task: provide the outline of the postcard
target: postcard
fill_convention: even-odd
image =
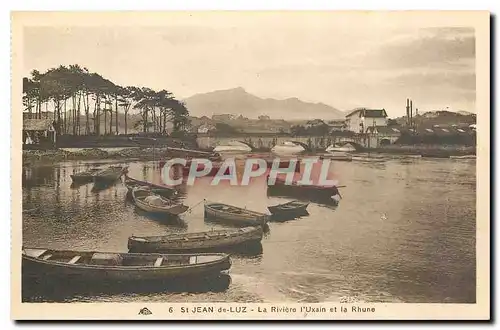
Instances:
[[[213,11],[111,12],[12,12],[12,269],[11,318],[18,320],[127,319],[153,320],[490,320],[490,13],[483,11]]]

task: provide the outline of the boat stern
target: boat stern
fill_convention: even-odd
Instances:
[[[148,241],[142,238],[132,236],[128,238],[128,240],[127,247],[129,251],[136,250],[140,250],[141,246],[143,249],[147,242]]]
[[[226,254],[221,264],[221,271],[226,271],[230,269],[232,265],[232,262],[230,256],[227,254]]]
[[[267,223],[269,219],[269,216],[268,215],[264,215],[260,217],[259,221],[262,227],[264,227]]]

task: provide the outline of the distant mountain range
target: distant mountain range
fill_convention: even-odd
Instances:
[[[237,116],[241,115],[248,118],[255,119],[261,115],[266,115],[273,119],[278,119],[282,118],[286,120],[309,119],[321,118],[326,120],[337,119],[342,119],[346,116],[344,112],[328,105],[321,103],[311,103],[302,101],[296,98],[290,98],[282,100],[267,98],[261,98],[247,92],[243,88],[239,87],[233,89],[221,90],[200,94],[196,94],[184,100],[191,116],[195,116],[199,117],[204,116],[210,117],[219,114],[234,114]]]

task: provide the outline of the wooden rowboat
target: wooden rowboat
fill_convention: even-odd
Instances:
[[[128,167],[124,166],[111,166],[103,170],[99,171],[94,174],[93,179],[95,184],[102,184],[111,183],[116,181],[124,174]]]
[[[132,189],[140,187],[145,189],[149,189],[152,192],[163,197],[168,198],[176,195],[177,191],[173,188],[165,186],[156,185],[145,181],[141,181],[126,177],[124,183],[127,188],[127,193],[131,198],[132,194]]]
[[[154,193],[148,188],[137,187],[132,189],[132,197],[136,206],[140,209],[144,211],[157,214],[161,214],[173,216],[177,216],[187,211],[189,207],[185,205],[176,203],[173,201],[162,197]]]
[[[476,155],[463,155],[461,156],[449,156],[450,159],[476,159]]]
[[[180,254],[136,253],[90,252],[46,249],[42,248],[22,248],[22,261],[23,275],[34,276],[79,277],[85,280],[95,280],[99,281],[108,280],[112,282],[117,281],[137,281],[166,280],[180,277],[197,276],[212,272],[217,273],[230,268],[231,262],[228,254]]]
[[[274,218],[292,218],[307,214],[307,208],[309,204],[308,202],[304,202],[296,200],[285,203],[268,207],[269,212],[270,211]]]
[[[216,250],[220,251],[233,248],[237,246],[248,245],[260,242],[263,236],[263,230],[260,225],[255,227],[246,227],[238,229],[229,229],[190,233],[179,233],[160,236],[131,236],[128,240],[128,247],[130,251],[145,252],[152,251],[173,252],[177,253],[186,251],[193,252],[212,251]]]
[[[166,189],[175,190],[174,188],[164,185],[157,184],[150,182],[136,179],[131,177],[126,174],[125,173],[125,177],[124,182],[127,184],[141,186],[147,186],[152,188],[161,189]]]
[[[381,157],[363,156],[353,156],[352,159],[352,161],[362,162],[369,163],[382,163],[386,161],[385,159]]]
[[[312,201],[324,204],[330,204],[337,205],[341,196],[337,186],[308,185],[301,185],[296,182],[291,182],[291,184],[287,184],[286,180],[277,177],[274,184],[268,183],[268,194],[276,196],[292,196],[298,199]]]
[[[132,197],[132,192],[134,188],[140,188],[145,190],[149,190],[153,193],[160,196],[167,198],[168,198],[172,197],[178,193],[174,190],[169,188],[153,188],[149,186],[145,186],[137,184],[131,183],[125,183],[125,185],[127,189],[127,195],[131,197]]]
[[[70,175],[72,179],[73,183],[89,183],[93,181],[94,177],[95,174],[103,170],[99,168],[93,168],[86,171],[84,171]]]
[[[233,225],[238,226],[248,226],[246,225],[256,226],[260,225],[263,226],[266,224],[268,216],[266,214],[253,211],[226,204],[220,203],[209,202],[204,204],[204,208],[205,218],[212,220],[219,221],[224,221]]]
[[[328,159],[338,161],[352,161],[353,158],[352,155],[345,153],[335,152],[331,152],[333,153],[326,153],[322,155],[320,155],[319,159]]]

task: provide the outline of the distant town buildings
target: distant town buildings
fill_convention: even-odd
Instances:
[[[327,125],[330,127],[330,132],[339,131],[343,131],[347,130],[347,126],[345,118],[341,120],[334,120],[328,121]]]
[[[217,114],[212,116],[212,120],[217,121],[223,122],[228,121],[234,120],[238,117],[236,115],[232,114]]]
[[[326,124],[323,120],[319,119],[313,119],[315,120],[311,120],[306,123],[305,127],[308,128],[316,127],[326,125]]]

